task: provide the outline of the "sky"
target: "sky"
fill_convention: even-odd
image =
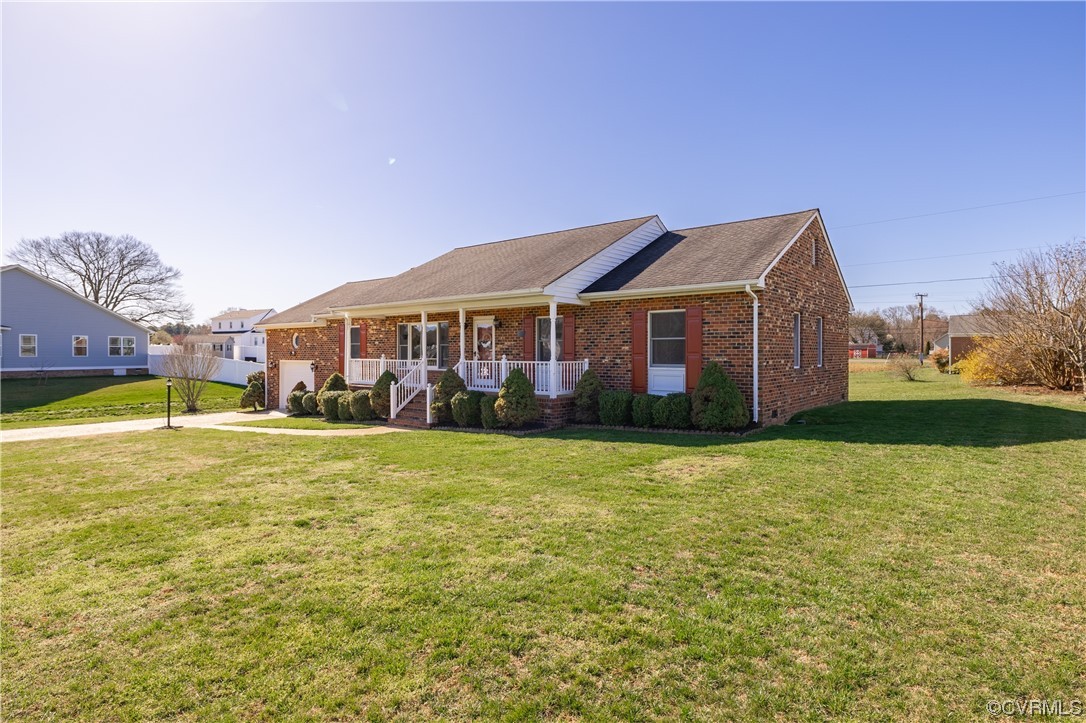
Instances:
[[[993,261],[1014,259],[1018,249],[1064,243],[1086,232],[1086,3],[1065,3],[327,4],[172,3],[2,4],[2,243],[84,229],[137,236],[183,272],[182,286],[199,322],[228,307],[283,309],[347,281],[392,275],[457,247],[656,213],[672,230],[820,207],[857,308],[909,303],[922,291],[929,306],[964,313],[985,283],[935,280],[989,275]]]

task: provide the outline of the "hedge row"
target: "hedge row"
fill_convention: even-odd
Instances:
[[[378,417],[371,402],[371,390],[350,391],[345,379],[340,373],[333,373],[317,393],[307,391],[305,382],[299,382],[287,396],[287,411],[296,416],[301,416],[321,414],[329,421],[370,421]]]

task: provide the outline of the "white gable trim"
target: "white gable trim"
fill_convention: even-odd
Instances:
[[[50,285],[80,301],[88,304],[101,311],[129,324],[145,333],[150,334],[150,329],[81,295],[61,284],[37,273],[19,264],[13,264],[2,267],[0,271],[4,273],[14,270],[20,271],[35,279]]]
[[[545,295],[574,300],[583,290],[667,232],[667,228],[657,214],[647,221],[549,284],[542,290]]]
[[[841,269],[820,212],[816,209],[810,218],[762,273],[758,281],[759,285],[764,288],[767,276],[810,225],[813,221],[817,220],[824,239],[825,239],[836,271],[849,303],[850,310],[855,308],[849,291],[842,274]]]

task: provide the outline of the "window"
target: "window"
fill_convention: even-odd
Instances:
[[[649,366],[685,366],[685,310],[657,312],[649,312]]]
[[[292,336],[291,342],[293,349],[298,349],[300,345],[301,338],[299,333],[294,333]]]
[[[19,336],[19,344],[20,346],[19,357],[37,357],[37,334],[24,334]]]
[[[222,327],[222,322],[220,321],[218,322],[217,323],[217,328],[221,329]]]
[[[355,359],[363,358],[361,347],[361,339],[360,328],[356,326],[352,326],[350,329],[350,358]]]
[[[550,346],[550,317],[538,317],[536,325],[536,361],[551,361]],[[557,360],[562,362],[563,358],[563,317],[557,317],[556,332]]]
[[[72,353],[73,357],[86,357],[88,353],[88,337],[84,335],[76,335],[72,337]]]
[[[797,369],[801,367],[801,315],[798,313],[794,313],[793,320],[793,367]]]
[[[233,327],[233,323],[231,320],[229,323],[229,328],[232,329]]]
[[[112,357],[117,356],[135,356],[135,337],[121,336],[110,336],[108,339],[108,355]]]
[[[817,367],[823,367],[823,318],[818,316],[817,321]]]
[[[449,350],[449,322],[440,322],[426,324],[425,353],[428,366],[442,368],[447,367]],[[397,328],[397,358],[401,360],[419,360],[423,358],[422,324],[408,324],[400,323]]]
[[[812,263],[813,266],[817,266],[818,260],[818,242],[817,238],[813,238],[812,241],[811,253]]]

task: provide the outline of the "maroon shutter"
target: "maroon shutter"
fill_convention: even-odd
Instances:
[[[564,361],[574,361],[576,353],[575,336],[575,315],[572,313],[568,313],[563,316],[563,336],[562,353]]]
[[[686,356],[685,365],[686,389],[688,393],[693,392],[698,382],[702,369],[702,324],[703,312],[701,306],[686,307],[685,317],[686,321]]]
[[[523,320],[523,361],[534,361],[535,357],[535,317],[531,316],[526,316]]]
[[[360,358],[368,358],[368,324],[365,320],[358,324],[360,341],[359,348]]]
[[[647,391],[647,347],[648,343],[647,314],[646,310],[636,309],[631,312],[631,388],[634,393],[643,393]]]

